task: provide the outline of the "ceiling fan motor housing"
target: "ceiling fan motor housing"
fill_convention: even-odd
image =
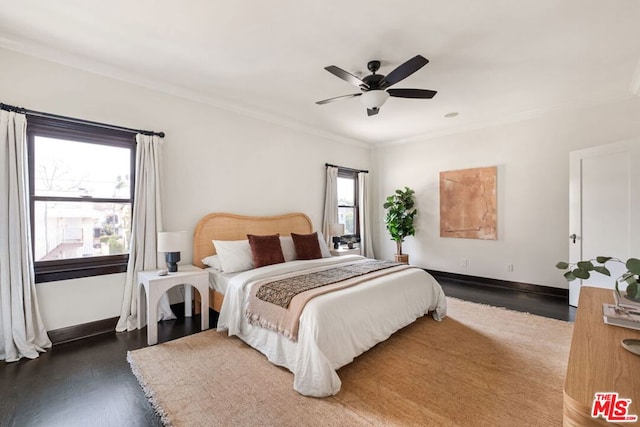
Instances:
[[[364,91],[371,90],[375,90],[379,88],[380,88],[380,84],[384,78],[386,76],[379,74],[372,74],[368,76],[367,76],[362,79],[362,81],[368,85],[368,88],[364,87],[362,87],[363,92]]]

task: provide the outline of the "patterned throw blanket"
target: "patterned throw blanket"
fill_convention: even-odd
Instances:
[[[268,279],[257,281],[252,287],[246,314],[251,324],[258,325],[279,332],[292,341],[297,341],[297,335],[300,317],[302,310],[309,300],[317,296],[330,292],[346,288],[371,279],[406,269],[411,267],[405,264],[399,264],[387,261],[366,260],[351,264],[325,268],[315,271],[292,275],[274,280]]]
[[[397,266],[401,264],[388,261],[372,260],[368,261],[340,266],[326,270],[309,273],[283,279],[277,280],[261,285],[256,295],[260,299],[280,306],[284,308],[288,308],[291,301],[295,296],[305,291],[363,275],[372,272]]]

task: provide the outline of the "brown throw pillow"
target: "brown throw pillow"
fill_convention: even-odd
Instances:
[[[315,231],[314,233],[301,235],[301,234],[290,233],[296,250],[296,259],[301,260],[306,260],[322,258],[322,254],[319,243],[317,234]]]
[[[247,235],[253,258],[255,268],[285,262],[280,243],[279,234],[262,236],[256,235]]]

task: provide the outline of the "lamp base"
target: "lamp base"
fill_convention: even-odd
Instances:
[[[167,268],[168,272],[177,272],[178,270],[178,266],[177,264],[180,260],[180,252],[169,252],[165,253],[165,259],[167,264]]]
[[[335,236],[331,238],[334,244],[334,249],[339,249],[340,239],[340,237],[339,236]]]

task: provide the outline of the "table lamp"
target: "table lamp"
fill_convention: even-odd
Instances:
[[[180,253],[182,250],[186,250],[188,243],[188,233],[185,231],[178,231],[176,232],[159,232],[157,242],[157,252],[165,252],[165,258],[167,265],[167,270],[170,272],[177,272],[178,268],[177,264],[180,260]]]
[[[339,247],[340,239],[343,234],[344,236],[344,224],[330,224],[330,230],[329,230],[332,237],[332,240],[334,244],[334,249],[338,249]]]

